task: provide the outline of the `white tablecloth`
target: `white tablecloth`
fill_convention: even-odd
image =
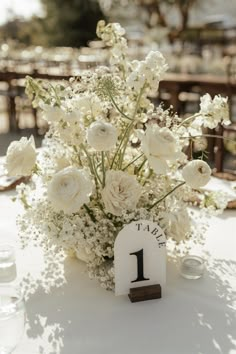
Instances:
[[[67,284],[46,294],[40,289],[32,295],[27,304],[27,313],[28,321],[27,330],[15,354],[37,354],[41,353],[54,354],[165,354],[236,354],[236,319],[235,315],[236,301],[236,211],[232,210],[210,220],[210,227],[207,232],[206,248],[208,249],[214,265],[206,271],[204,277],[198,280],[187,280],[181,277],[176,266],[169,260],[167,266],[167,286],[162,299],[131,304],[127,296],[115,297],[113,293],[105,291],[94,281],[89,280],[85,273],[83,264],[74,259],[67,259],[65,266]],[[0,193],[0,241],[7,241],[15,244],[17,237],[17,229],[15,225],[15,219],[20,207],[11,201],[10,197],[11,193]],[[17,264],[19,276],[24,272],[29,270],[37,272],[40,267],[42,259],[40,250],[32,249],[24,251],[17,250]]]

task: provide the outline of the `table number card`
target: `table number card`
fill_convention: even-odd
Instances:
[[[128,294],[132,288],[144,287],[152,285],[160,284],[162,288],[165,284],[166,278],[166,237],[159,225],[153,222],[145,220],[136,221],[124,227],[117,236],[114,247],[115,281],[115,295],[121,295]]]

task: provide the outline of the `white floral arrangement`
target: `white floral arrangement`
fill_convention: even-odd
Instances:
[[[36,151],[33,138],[12,142],[7,150],[6,165],[9,175],[16,176],[31,176],[31,182],[18,186],[18,196],[25,208],[25,214],[19,219],[20,234],[24,246],[33,241],[41,245],[47,252],[52,248],[55,252],[63,249],[66,254],[75,255],[87,264],[89,276],[97,279],[105,289],[114,289],[114,242],[119,231],[127,224],[135,220],[144,219],[156,222],[162,227],[169,241],[176,244],[184,244],[196,234],[196,224],[186,202],[210,180],[211,169],[202,157],[196,160],[193,159],[192,146],[203,138],[203,127],[215,128],[220,123],[229,124],[227,99],[217,96],[213,99],[207,94],[201,98],[200,111],[190,117],[182,119],[178,115],[153,104],[149,98],[151,93],[157,92],[159,83],[167,69],[167,63],[160,52],[150,52],[143,61],[129,61],[127,54],[127,43],[124,37],[125,31],[119,24],[114,23],[106,25],[104,21],[99,21],[97,28],[97,34],[110,49],[110,65],[82,72],[80,77],[58,84],[27,78],[26,91],[33,102],[34,107],[39,107],[49,127],[42,150]],[[215,209],[214,195],[208,203],[201,202],[201,208]],[[217,209],[225,206],[224,202],[217,201]]]

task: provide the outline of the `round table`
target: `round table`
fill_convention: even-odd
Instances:
[[[39,287],[37,291],[31,295],[26,304],[27,312],[27,324],[24,336],[14,354],[140,354],[236,354],[236,320],[235,316],[236,296],[236,210],[227,210],[222,215],[210,218],[206,238],[206,248],[209,252],[211,266],[208,267],[203,277],[197,280],[189,280],[182,278],[176,265],[169,259],[167,265],[167,285],[161,299],[135,303],[131,303],[127,295],[117,297],[101,288],[96,281],[90,280],[85,272],[84,264],[75,259],[66,259],[65,264],[66,284],[59,288],[54,288],[47,294]],[[12,202],[11,197],[15,192],[1,192],[0,197],[0,242],[6,241],[16,245],[17,237],[17,230],[15,222],[20,206],[16,203]],[[19,277],[28,271],[35,275],[40,270],[42,262],[42,255],[40,249],[32,248],[21,250],[16,246],[17,267]]]

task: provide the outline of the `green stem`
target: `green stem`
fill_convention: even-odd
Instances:
[[[105,162],[104,155],[104,151],[101,152],[102,162],[102,170],[103,176],[102,183],[103,189],[105,186]]]
[[[56,90],[52,84],[49,84],[53,91],[54,91],[55,95],[56,101],[59,107],[60,107],[61,103],[60,97],[58,95],[56,91]]]
[[[96,223],[96,218],[95,218],[93,213],[91,209],[85,204],[84,203],[84,208],[85,208],[89,216],[94,223]]]
[[[109,170],[111,165],[110,159],[109,152],[106,152],[106,156],[109,167]]]
[[[151,170],[147,178],[145,178],[143,184],[141,185],[145,186],[145,184],[146,184],[148,179],[150,179],[150,178],[153,174],[153,170]]]
[[[194,140],[196,138],[209,137],[214,138],[218,138],[229,141],[234,142],[235,142],[235,140],[228,138],[225,137],[221,135],[207,134],[203,134],[201,135],[186,137],[180,137],[180,139],[192,139]]]
[[[112,169],[113,166],[116,158],[120,150],[126,136],[127,132],[132,124],[133,124],[133,120],[132,122],[130,122],[126,129],[125,129],[123,137],[122,137],[119,145],[116,151],[112,161],[110,169]]]
[[[169,192],[163,196],[163,197],[158,200],[152,205],[149,208],[148,206],[148,210],[150,210],[157,205],[162,202],[165,198],[171,194],[177,189],[186,183],[184,180],[183,182],[182,182],[176,186]]]
[[[120,114],[124,117],[129,120],[133,120],[123,112],[116,103],[114,99],[108,90],[108,94],[114,106]]]
[[[102,184],[102,181],[99,175],[98,176],[97,167],[99,167],[95,165],[95,160],[93,157],[92,161],[93,169],[95,177],[96,177],[100,184]]]
[[[119,169],[122,169],[122,165],[124,157],[125,152],[127,147],[127,145],[129,141],[130,133],[132,129],[135,122],[134,119],[129,125],[127,128],[127,129],[124,135],[122,140],[123,146],[123,151],[121,148],[120,152],[119,165]]]
[[[191,140],[190,138],[190,157],[192,161],[193,157],[193,143],[194,143],[192,138]]]
[[[131,164],[132,164],[144,155],[143,152],[142,154],[135,158],[121,170],[125,171]]]
[[[92,161],[89,154],[86,149],[84,145],[82,143],[80,146],[81,148],[85,153],[88,160],[91,173],[94,174]]]
[[[199,113],[197,113],[193,115],[184,119],[177,128],[178,129],[186,123],[191,120],[197,118],[195,117],[202,115]]]
[[[147,158],[144,159],[144,160],[138,168],[137,173],[138,174],[141,170],[145,164],[147,160]]]
[[[142,88],[139,93],[139,95],[137,99],[134,111],[132,117],[132,121],[130,125],[127,130],[126,140],[125,138],[124,142],[123,151],[122,151],[119,164],[120,170],[122,167],[123,161],[125,153],[129,140],[130,133],[133,127],[135,121],[135,117],[137,113],[140,103],[140,101],[146,86],[146,84],[145,82]]]
[[[96,181],[96,179],[102,184],[100,177],[98,176],[96,168],[91,158],[84,145],[82,143],[80,146],[81,148],[85,153],[88,160],[91,173],[94,175],[95,179]]]

